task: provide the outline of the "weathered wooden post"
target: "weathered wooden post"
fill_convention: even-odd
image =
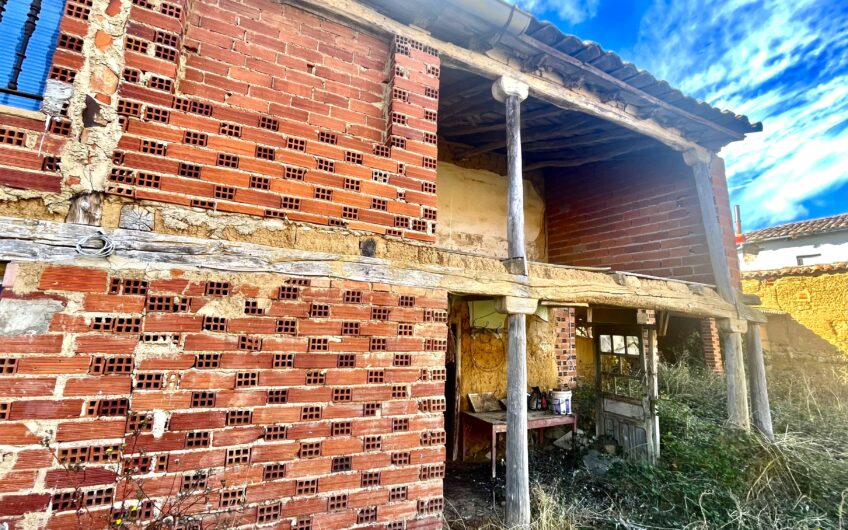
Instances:
[[[736,290],[732,284],[711,181],[710,170],[713,155],[706,151],[689,151],[684,154],[684,161],[692,167],[711,265],[714,273],[717,291],[722,298],[735,306],[738,302]],[[741,332],[745,321],[735,320],[719,322],[724,345],[725,361],[725,372],[727,384],[727,406],[729,422],[746,430],[750,428],[747,389]]]
[[[748,328],[748,349],[747,364],[749,380],[751,391],[751,402],[754,426],[768,439],[773,441],[774,437],[767,386],[762,344],[759,324],[750,321]]]
[[[515,309],[508,300],[503,300],[501,309],[508,314],[507,392],[506,505],[506,523],[511,528],[528,528],[530,523],[529,473],[527,437],[527,418],[526,313]],[[501,77],[493,84],[492,91],[494,98],[505,104],[508,166],[508,207],[507,230],[509,256],[513,266],[513,271],[526,276],[528,272],[525,252],[523,186],[521,143],[520,104],[528,95],[528,86],[512,79]]]

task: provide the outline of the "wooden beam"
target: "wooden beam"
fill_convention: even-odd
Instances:
[[[382,31],[389,35],[400,35],[408,37],[434,49],[441,55],[443,66],[454,66],[491,79],[503,76],[512,77],[528,85],[533,96],[564,109],[575,110],[612,122],[654,138],[678,151],[693,150],[706,153],[704,148],[675,131],[649,119],[640,119],[625,110],[604,102],[597,95],[587,91],[567,88],[559,81],[520,71],[508,63],[508,58],[500,59],[435,38],[423,30],[404,24],[384,15],[354,0],[276,0],[302,8],[306,8],[325,16],[374,31]]]
[[[576,137],[570,136],[562,138],[550,138],[543,141],[527,142],[523,145],[523,152],[530,152],[559,151],[573,149],[580,147],[595,146],[613,143],[619,140],[624,140],[639,141],[640,137],[636,136],[632,131],[628,131],[616,133],[608,131],[600,133]]]
[[[710,173],[710,166],[711,156],[701,157],[695,153],[684,153],[684,160],[692,169],[699,203],[699,207],[706,236],[708,251],[717,289],[720,295],[730,303],[737,304],[736,290],[732,286],[729,267],[725,251],[724,241],[718,216]]]
[[[597,68],[527,35],[522,35],[515,37],[507,36],[507,41],[515,39],[549,56],[579,72],[589,74],[604,82],[614,90],[631,94],[670,114],[678,116],[685,120],[713,130],[736,140],[744,140],[744,134],[728,129],[705,118],[690,113],[684,110],[669,104]],[[551,66],[551,60],[546,63]]]
[[[471,260],[481,263],[479,269],[468,265],[470,255],[427,247],[435,256],[431,261],[370,258],[333,252],[334,245],[328,245],[325,251],[273,247],[248,243],[214,240],[153,232],[102,228],[115,245],[115,254],[107,260],[80,257],[75,250],[76,243],[84,238],[98,233],[99,227],[28,219],[0,217],[0,261],[53,263],[83,260],[93,266],[112,266],[117,263],[128,268],[187,268],[218,271],[268,273],[313,277],[323,277],[447,290],[457,294],[487,296],[520,296],[567,304],[581,303],[666,310],[679,314],[720,319],[734,318],[737,313],[735,308],[720,298],[714,290],[705,287],[693,294],[685,284],[673,281],[642,279],[629,285],[619,285],[606,272],[532,262],[529,276],[525,278],[509,273],[499,259],[472,255]],[[410,244],[404,254],[418,256],[418,245]],[[340,237],[356,237],[346,233]],[[401,242],[390,242],[403,247]]]
[[[494,107],[488,94],[480,98],[469,98],[453,105],[439,106],[439,117],[450,118],[465,113],[474,115],[486,111],[491,111],[496,112],[500,110],[496,107]]]
[[[463,127],[462,123],[457,121],[452,122],[450,121],[442,123],[440,119],[439,124],[440,133],[451,137],[469,135],[476,135],[481,133],[503,131],[505,128],[505,121],[499,121],[496,123],[471,127],[467,127],[457,130],[444,131],[443,128],[448,128]],[[524,114],[522,120],[525,127],[530,123],[536,120],[563,115],[567,112],[560,108],[550,108]]]
[[[587,129],[594,130],[603,126],[602,122],[597,124],[597,120],[593,118],[586,118],[577,121],[571,124],[563,124],[562,128],[555,126],[548,126],[537,130],[533,130],[525,136],[524,140],[528,142],[544,139],[570,132],[572,137],[576,136],[581,132]],[[506,140],[502,139],[489,142],[474,148],[463,154],[463,158],[469,158],[477,155],[487,153],[502,148],[506,146]],[[589,123],[588,127],[579,127]]]
[[[529,471],[527,437],[527,355],[526,314],[510,313],[508,318],[507,381],[507,416],[506,449],[507,459],[506,482],[506,523],[509,528],[528,529],[530,524]],[[522,154],[520,109],[522,101],[527,98],[529,86],[508,78],[499,78],[493,86],[493,96],[505,105],[507,160],[507,225],[508,257],[513,263],[520,261],[522,276],[526,277],[529,273],[526,258],[524,214]]]
[[[616,147],[607,147],[594,149],[589,153],[583,153],[578,157],[571,159],[561,159],[545,160],[526,165],[525,171],[531,171],[544,168],[573,168],[592,163],[607,161],[623,155],[648,149],[656,146],[652,143],[634,141],[625,143]]]
[[[768,440],[773,441],[774,437],[770,408],[760,329],[759,324],[749,323],[747,339],[748,344],[747,365],[747,372],[749,380],[753,421],[754,425]]]
[[[732,283],[717,211],[710,172],[711,155],[705,157],[693,152],[686,152],[683,160],[692,168],[711,265],[717,290],[724,299],[735,306],[739,303]],[[729,422],[746,430],[750,427],[748,403],[748,396],[743,349],[741,334],[735,331],[724,331],[725,363],[725,372],[727,384],[727,406]]]

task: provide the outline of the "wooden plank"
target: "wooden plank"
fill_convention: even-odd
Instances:
[[[754,425],[768,440],[773,441],[774,437],[765,370],[760,329],[759,325],[751,323],[748,328],[748,337],[747,371],[749,379],[753,421]]]

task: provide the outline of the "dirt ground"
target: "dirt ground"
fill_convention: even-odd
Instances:
[[[493,481],[491,477],[491,467],[489,463],[474,464],[476,463],[448,462],[444,482],[445,512],[445,528],[454,529],[473,529],[483,527],[490,522],[500,520],[503,515],[504,482],[505,472],[504,468],[499,466],[497,479]]]
[[[479,463],[458,462],[447,462],[444,484],[445,512],[445,523],[444,528],[452,530],[467,530],[485,528],[497,528],[504,515],[505,481],[505,468],[501,462],[498,466],[496,479],[491,479],[491,466],[489,462]],[[532,448],[529,455],[530,482],[549,483],[573,473],[575,462],[573,455],[570,451],[564,451],[547,443],[542,449]]]

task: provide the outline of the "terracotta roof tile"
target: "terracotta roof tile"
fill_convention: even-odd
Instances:
[[[812,275],[832,273],[848,272],[848,262],[833,263],[804,266],[787,267],[778,269],[750,271],[742,273],[742,279],[761,279],[785,276],[793,276]]]
[[[780,239],[790,239],[809,235],[848,230],[848,213],[785,224],[754,231],[744,234],[745,242],[753,242]]]

